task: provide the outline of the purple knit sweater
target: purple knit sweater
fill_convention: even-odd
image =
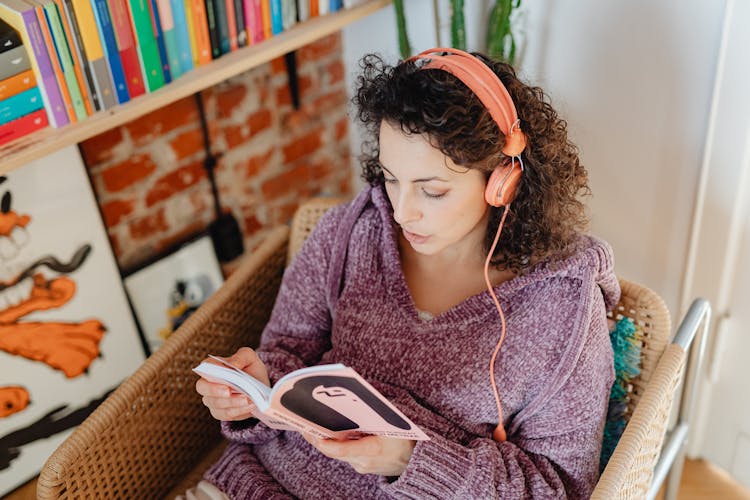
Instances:
[[[475,295],[432,319],[425,319],[416,309],[402,273],[391,209],[383,188],[366,188],[354,202],[332,209],[323,217],[287,270],[270,320],[266,327],[258,350],[273,382],[295,368],[338,361],[354,368],[432,438],[417,443],[405,472],[397,479],[358,473],[347,464],[323,456],[297,433],[275,431],[254,420],[221,424],[231,443],[223,456],[205,476],[232,498],[312,498],[316,499],[457,498],[588,498],[598,477],[597,469],[609,391],[615,375],[605,313],[620,298],[610,246],[591,237],[580,236],[574,254],[563,261],[538,263],[528,274],[500,284],[495,290],[507,317],[507,335],[494,368],[509,440],[499,444],[490,438],[498,416],[487,371],[490,357],[500,335],[500,320],[488,291]],[[337,305],[330,300],[331,278],[342,265],[344,275]],[[342,247],[341,228],[353,223],[347,247]]]

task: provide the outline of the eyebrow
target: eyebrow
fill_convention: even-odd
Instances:
[[[448,180],[437,176],[433,176],[433,177],[413,179],[412,182],[417,183],[422,183],[431,181],[435,180],[443,182],[449,182]],[[389,170],[381,163],[380,165],[382,169],[392,176],[395,177],[390,170]]]

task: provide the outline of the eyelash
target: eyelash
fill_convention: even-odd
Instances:
[[[422,189],[423,194],[429,198],[434,199],[439,199],[445,196],[446,194],[447,193],[435,194],[431,194],[426,191]],[[394,184],[398,181],[394,180],[396,179],[384,178],[385,183],[390,184]]]

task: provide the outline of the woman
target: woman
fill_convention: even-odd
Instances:
[[[605,313],[620,297],[609,245],[582,233],[586,221],[580,197],[588,192],[586,173],[567,137],[566,127],[539,89],[520,83],[510,66],[476,55],[438,48],[391,67],[375,56],[365,57],[355,100],[361,120],[373,137],[365,147],[363,170],[368,185],[353,202],[332,209],[324,216],[286,272],[274,309],[257,351],[244,347],[227,360],[265,382],[304,366],[335,362],[350,365],[428,434],[431,440],[418,442],[374,436],[343,442],[272,430],[252,418],[253,408],[244,397],[229,394],[229,388],[200,379],[195,387],[231,442],[223,457],[207,472],[202,489],[233,498],[588,498],[595,484],[608,396],[614,375]]]

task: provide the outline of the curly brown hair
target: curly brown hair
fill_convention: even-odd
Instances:
[[[516,106],[521,128],[527,136],[527,146],[522,155],[524,172],[492,262],[496,266],[522,273],[538,260],[547,257],[561,258],[569,254],[572,241],[587,225],[586,209],[580,198],[590,193],[586,171],[580,162],[577,149],[568,139],[567,124],[552,107],[542,89],[523,84],[509,64],[494,61],[481,53],[473,53],[499,76]],[[369,54],[361,60],[361,73],[357,79],[357,92],[353,99],[359,117],[367,132],[362,148],[362,178],[371,185],[383,185],[384,178],[379,159],[379,130],[381,122],[385,121],[397,126],[406,134],[424,134],[432,144],[459,165],[484,171],[488,176],[496,165],[510,160],[501,151],[504,145],[504,136],[486,108],[468,87],[450,73],[437,69],[420,69],[415,62],[403,62],[391,67],[377,54]],[[485,251],[489,251],[504,209],[492,207],[486,232]]]

